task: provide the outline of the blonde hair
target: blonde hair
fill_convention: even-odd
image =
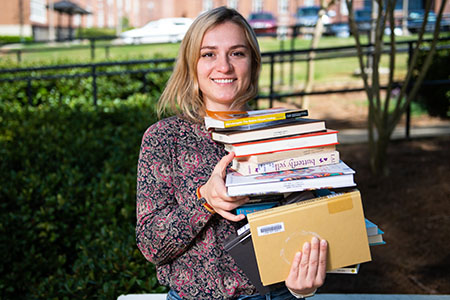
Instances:
[[[261,65],[261,57],[258,43],[254,32],[244,17],[235,10],[223,6],[211,10],[204,13],[197,18],[190,27],[181,43],[174,70],[159,100],[158,107],[158,116],[160,117],[165,112],[175,113],[197,123],[202,120],[206,112],[206,110],[199,87],[197,75],[197,65],[200,55],[200,48],[204,34],[210,29],[216,26],[224,23],[230,21],[238,25],[244,30],[245,36],[250,48],[251,56],[251,79],[248,89],[234,101],[233,107],[239,107],[256,96],[258,92],[258,82]]]

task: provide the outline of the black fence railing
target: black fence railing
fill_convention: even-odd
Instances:
[[[149,84],[146,74],[171,72],[173,68],[174,58],[156,59],[78,64],[47,66],[28,68],[20,68],[0,69],[0,87],[4,83],[26,82],[26,96],[31,106],[33,102],[32,82],[43,80],[60,80],[74,78],[92,78],[92,96],[93,104],[96,105],[98,100],[98,78],[127,74],[138,74],[142,81],[142,91],[145,92]],[[365,91],[362,87],[335,89],[307,92],[303,90],[284,92],[276,90],[275,77],[275,66],[290,63],[290,85],[292,86],[294,75],[294,63],[311,60],[328,60],[340,58],[357,57],[355,46],[343,46],[313,49],[278,51],[262,53],[262,65],[269,65],[269,80],[268,93],[261,93],[255,100],[258,107],[258,99],[268,99],[272,108],[274,100],[291,97],[298,97],[312,95],[357,92]],[[410,58],[417,40],[396,42],[396,53],[408,53]],[[373,50],[373,45],[366,44],[361,46],[365,55],[370,56]],[[426,82],[423,84],[450,85],[450,80],[440,80],[431,82]],[[135,66],[135,69],[113,70],[105,70],[109,67],[116,67],[119,66]],[[72,71],[58,74],[45,74],[45,71]],[[450,48],[450,44],[444,44],[439,48]],[[387,52],[390,44],[386,44],[383,52]],[[442,38],[440,42],[450,40],[450,38]],[[409,132],[409,122],[407,128],[407,136]],[[279,68],[284,72],[284,67]],[[80,71],[73,74],[74,70]],[[283,78],[283,73],[278,75]],[[401,81],[397,85],[401,86]]]

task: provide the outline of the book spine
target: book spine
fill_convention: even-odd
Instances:
[[[339,163],[339,154],[336,150],[332,152],[329,152],[295,157],[281,160],[273,162],[264,163],[260,164],[249,162],[240,162],[237,160],[233,160],[232,168],[243,175],[252,175],[257,174],[274,172],[287,170],[304,168]]]
[[[267,115],[255,116],[243,118],[232,120],[224,121],[224,128],[254,124],[274,121],[286,119],[290,119],[300,117],[307,116],[308,114],[307,110],[299,110],[301,111],[289,112],[284,112],[271,114]]]
[[[225,150],[229,152],[235,152],[236,157],[240,157],[254,155],[258,155],[282,151],[288,151],[320,146],[325,146],[334,145],[338,144],[337,133],[331,133],[329,132],[325,134],[318,134],[314,136],[291,138],[287,139],[269,140],[264,143],[260,143],[234,144],[225,144]]]
[[[297,156],[297,157],[321,153],[328,152],[336,151],[336,145],[331,145],[329,146],[323,146],[311,147],[297,150],[293,150],[278,152],[271,153],[269,154],[255,155],[242,158],[235,158],[238,160],[251,162],[257,164],[267,163],[284,159]]]

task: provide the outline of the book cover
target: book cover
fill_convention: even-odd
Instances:
[[[290,150],[275,152],[264,154],[247,156],[235,158],[233,159],[239,162],[250,162],[258,164],[263,163],[275,161],[285,159],[292,157],[308,155],[319,153],[329,152],[336,151],[336,145],[328,145],[330,146],[325,146],[311,147],[299,149]]]
[[[255,124],[260,123],[270,123],[270,122],[307,116],[309,111],[302,109],[270,108],[272,109],[248,111],[206,111],[207,115],[204,119],[206,128],[228,128]]]
[[[237,208],[236,209],[236,215],[241,214],[247,215],[247,214],[266,209],[271,208],[277,205],[279,203],[277,202],[262,202],[260,203],[254,203],[246,204],[242,205]]]
[[[367,232],[368,236],[375,235],[378,233],[378,226],[374,223],[366,218],[365,220]]]
[[[276,290],[284,286],[284,283],[264,286],[261,282],[253,246],[249,225],[247,224],[238,230],[237,234],[233,234],[224,241],[224,249],[232,256],[236,263],[244,272],[255,287],[260,295],[264,295],[269,292]]]
[[[365,262],[370,261],[371,257],[367,234],[365,226],[361,197],[358,189],[351,192],[322,197],[252,213],[247,216],[250,227],[251,235],[261,281],[264,286],[284,281],[288,275],[293,258],[296,252],[300,250],[302,245],[314,236],[328,241],[327,266],[327,271]]]
[[[250,175],[296,169],[320,166],[324,165],[335,164],[339,162],[339,154],[336,150],[332,152],[328,152],[308,155],[302,156],[291,157],[286,159],[270,162],[258,164],[247,161],[243,161],[233,160],[231,168],[237,172],[243,175]]]
[[[373,235],[368,235],[369,245],[372,246],[381,245],[386,244],[384,240],[383,241],[383,236],[384,232],[378,228],[378,230],[377,234]]]
[[[319,146],[335,145],[338,144],[337,135],[338,131],[329,129],[325,131],[291,136],[257,141],[233,144],[225,144],[225,150],[229,152],[235,152],[236,157],[255,155],[280,151],[284,151]]]
[[[351,274],[355,275],[358,274],[360,266],[360,264],[355,264],[357,265],[353,265],[336,269],[334,270],[327,271],[327,273],[334,274]]]
[[[353,175],[356,172],[344,163],[341,160],[338,164],[334,164],[316,167],[284,171],[262,174],[244,176],[236,172],[231,172],[226,175],[226,187],[230,196],[266,194],[275,193],[283,193],[328,188],[337,188],[355,186]]]
[[[241,130],[237,131],[219,132],[216,131],[212,132],[212,139],[218,142],[225,143],[237,143],[251,141],[274,138],[288,136],[298,134],[322,131],[326,130],[325,125],[325,121],[303,118],[296,118],[293,122],[286,125],[283,124],[265,127],[260,129],[243,131]]]

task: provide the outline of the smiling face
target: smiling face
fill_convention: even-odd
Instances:
[[[229,110],[237,97],[245,93],[249,86],[251,81],[251,52],[243,29],[239,26],[229,21],[218,25],[208,30],[203,37],[200,49],[200,56],[197,65],[197,74],[199,86],[203,96],[203,100],[207,109],[214,111],[224,111]]]

